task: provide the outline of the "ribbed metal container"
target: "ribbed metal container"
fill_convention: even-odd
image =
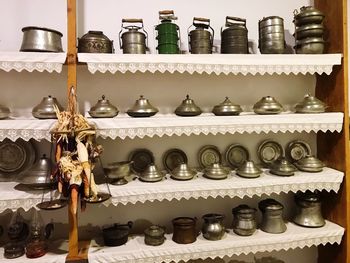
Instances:
[[[200,18],[194,17],[193,22],[193,24],[189,27],[188,31],[189,41],[189,51],[193,54],[211,54],[212,52],[214,34],[214,30],[213,29],[210,25],[210,20],[205,18]],[[192,30],[191,29],[192,27],[196,28]]]
[[[270,16],[263,19],[259,21],[259,49],[262,54],[283,54],[285,50],[285,40],[284,27],[283,18],[276,16]]]
[[[246,20],[241,18],[227,16],[226,18],[225,29],[221,28],[221,53],[228,54],[248,54],[248,31],[246,27]]]
[[[155,28],[157,34],[156,38],[158,42],[157,49],[159,54],[176,54],[180,53],[179,45],[180,37],[179,27],[172,22],[178,18],[174,16],[173,10],[165,10],[163,11],[159,11],[160,24],[156,25]]]
[[[147,33],[144,29],[143,24],[143,19],[122,19],[122,27],[119,33],[120,48],[122,49],[124,54],[145,54],[147,49],[147,37],[148,37]]]

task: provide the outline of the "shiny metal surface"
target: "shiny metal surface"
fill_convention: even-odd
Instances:
[[[314,7],[312,6],[302,6],[299,11],[295,10],[294,13],[294,22],[296,26],[300,26],[308,24],[320,24],[322,23],[325,16],[323,13]]]
[[[296,28],[295,33],[296,39],[299,40],[310,37],[323,37],[324,33],[324,26],[321,24],[307,24]]]
[[[123,185],[129,182],[124,178],[131,175],[131,166],[133,162],[134,161],[123,161],[121,162],[114,162],[107,165],[107,168],[104,168],[105,175],[113,181],[109,182],[114,185]]]
[[[149,150],[144,148],[138,148],[140,149],[136,149],[131,152],[130,153],[128,159],[130,161],[132,161],[131,167],[133,172],[138,173],[142,173],[150,164],[154,163],[154,157],[153,153]]]
[[[302,140],[294,140],[290,142],[289,142],[286,149],[286,154],[290,161],[294,162],[299,160],[303,158],[308,155],[311,155],[311,149],[310,145],[306,142]]]
[[[227,163],[232,168],[237,168],[244,164],[245,161],[249,160],[250,156],[248,149],[241,145],[236,143],[228,146],[225,152],[225,159]]]
[[[214,106],[212,111],[215,115],[220,116],[224,116],[239,115],[242,111],[242,107],[241,109],[240,105],[232,103],[229,97],[225,97],[225,100],[221,103],[215,106]]]
[[[220,214],[206,214],[201,218],[205,221],[204,222],[202,226],[202,233],[204,238],[210,240],[218,240],[222,239],[225,233],[225,227],[223,223],[225,216]]]
[[[109,39],[106,35],[104,35],[102,31],[87,31],[89,32],[85,34],[80,38],[78,38],[78,52],[81,53],[113,53],[114,51],[113,45],[113,41]]]
[[[127,113],[129,116],[134,117],[149,117],[155,115],[158,111],[158,109],[151,105],[151,104],[148,99],[144,98],[142,94],[139,99],[134,103],[133,107],[128,110]]]
[[[282,146],[276,141],[272,140],[263,140],[259,145],[257,150],[257,154],[259,159],[264,166],[265,167],[270,167],[270,165],[284,155],[284,150]]]
[[[318,159],[314,156],[310,155],[308,155],[303,158],[299,160],[295,163],[295,165],[299,170],[307,172],[320,172],[322,171],[324,166],[325,166],[323,162]]]
[[[295,171],[297,170],[295,166],[288,161],[285,157],[281,157],[279,158],[271,164],[270,169],[270,173],[281,176],[290,176],[294,175]]]
[[[201,114],[202,112],[202,111],[189,96],[190,95],[186,95],[186,99],[184,99],[180,105],[175,109],[175,114],[179,116],[185,116],[183,117],[190,116],[197,116]]]
[[[259,101],[254,104],[253,109],[256,114],[261,114],[263,115],[268,114],[277,114],[282,112],[283,111],[283,107],[282,106],[274,97],[270,96],[266,96],[262,98]]]
[[[163,154],[163,158],[162,159],[164,168],[169,172],[174,170],[175,168],[184,163],[188,163],[186,162],[188,161],[186,153],[180,149],[176,148],[173,148],[168,150]]]
[[[324,53],[325,45],[325,41],[323,40],[324,39],[319,37],[317,38],[306,38],[301,40],[297,40],[295,48],[297,54],[322,54]]]
[[[276,234],[285,232],[287,229],[286,225],[283,218],[283,210],[284,208],[282,204],[277,201],[273,199],[266,199],[264,200],[259,202],[259,208],[262,213],[262,221],[260,227],[261,230],[265,232],[270,233]]]
[[[233,219],[233,231],[237,234],[241,236],[248,236],[253,235],[256,230],[257,226],[256,217],[256,209],[252,208],[247,205],[240,205],[232,209]]]
[[[8,107],[1,105],[0,106],[0,120],[8,118],[10,115],[10,109]]]
[[[203,176],[210,179],[218,180],[227,178],[227,177],[230,173],[230,169],[227,167],[222,166],[220,163],[214,163],[206,168],[205,167]]]
[[[295,202],[297,206],[297,211],[295,216],[293,222],[299,225],[306,227],[321,227],[325,225],[325,220],[322,215],[321,209],[321,205],[320,194],[308,191],[304,193],[298,192],[295,196]]]
[[[210,19],[204,18],[198,18],[194,17],[193,19],[193,23],[188,29],[188,33],[189,49],[190,53],[195,54],[211,54],[212,52],[213,43],[214,35],[214,30],[210,25]],[[192,27],[196,28],[192,30],[191,29]]]
[[[56,113],[54,107],[55,104],[61,112],[62,111],[64,110],[55,97],[51,97],[50,94],[48,97],[44,97],[39,104],[32,109],[32,114],[35,118],[42,119],[57,119]]]
[[[63,35],[59,32],[55,30],[47,28],[30,26],[31,27],[26,27],[22,28],[23,36],[22,42],[21,46],[20,51],[39,52],[63,52],[61,39]]]
[[[236,170],[236,174],[242,177],[247,178],[255,178],[259,177],[262,173],[262,170],[258,167],[255,164],[252,160],[247,160]]]
[[[157,182],[162,180],[164,176],[161,172],[157,167],[155,164],[150,164],[145,170],[145,171],[140,174],[142,175],[139,175],[139,180],[143,181],[144,182]]]
[[[220,151],[217,146],[211,145],[206,145],[202,147],[201,147],[199,151],[198,152],[198,162],[201,168],[205,168],[210,166],[215,163],[221,163],[221,155]]]
[[[121,31],[119,33],[119,37],[120,47],[123,51],[124,54],[145,54],[148,48],[148,42],[147,44],[148,35],[144,28],[142,19],[122,19]]]
[[[297,104],[296,103],[295,109],[297,113],[321,113],[325,112],[326,108],[326,105],[320,100],[313,96],[309,94],[306,94],[303,100]]]
[[[188,167],[187,163],[181,163],[175,168],[171,171],[171,178],[172,178],[176,180],[191,180],[197,173],[197,171]]]
[[[149,227],[144,231],[145,237],[144,241],[146,245],[154,246],[158,246],[164,243],[165,239],[165,227],[160,226],[156,225],[153,225]]]
[[[89,113],[91,117],[96,118],[111,118],[117,116],[119,112],[117,108],[109,102],[109,100],[105,98],[105,95],[102,95],[102,98],[98,100],[98,101],[95,105],[90,108]]]
[[[259,28],[267,27],[268,26],[279,25],[283,26],[284,22],[283,18],[282,18],[278,16],[270,16],[268,17],[264,17],[263,19],[259,20]]]

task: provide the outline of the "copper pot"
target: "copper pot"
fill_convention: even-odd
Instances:
[[[172,220],[174,230],[173,231],[173,235],[172,240],[177,243],[182,244],[187,244],[192,243],[196,241],[197,234],[196,229],[196,224],[197,218],[185,217],[178,217]]]

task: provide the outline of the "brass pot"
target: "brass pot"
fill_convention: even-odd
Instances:
[[[104,35],[102,31],[87,31],[89,32],[85,34],[80,38],[78,38],[78,52],[81,53],[113,53],[114,51],[113,45],[113,41],[108,38],[108,37]]]
[[[196,226],[196,224],[197,218],[185,217],[178,217],[172,220],[174,231],[173,229],[173,234],[172,238],[174,242],[181,244],[187,244],[195,242],[197,237]]]

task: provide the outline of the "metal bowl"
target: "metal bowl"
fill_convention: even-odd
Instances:
[[[297,27],[295,31],[296,39],[299,40],[310,37],[319,37],[319,38],[323,37],[324,33],[324,28],[322,24],[306,24],[306,25],[299,27]]]
[[[322,39],[324,38],[307,38],[296,42],[296,46],[294,47],[296,51],[297,54],[320,54],[324,53],[325,43],[326,42]]]
[[[22,44],[20,50],[20,51],[39,52],[63,52],[61,40],[63,34],[60,32],[52,29],[32,26],[22,28],[23,36]]]
[[[323,21],[324,17],[325,17],[323,13],[314,7],[312,6],[305,6],[301,7],[299,12],[297,11],[295,11],[294,22],[296,26],[300,26],[308,24],[321,24]]]

